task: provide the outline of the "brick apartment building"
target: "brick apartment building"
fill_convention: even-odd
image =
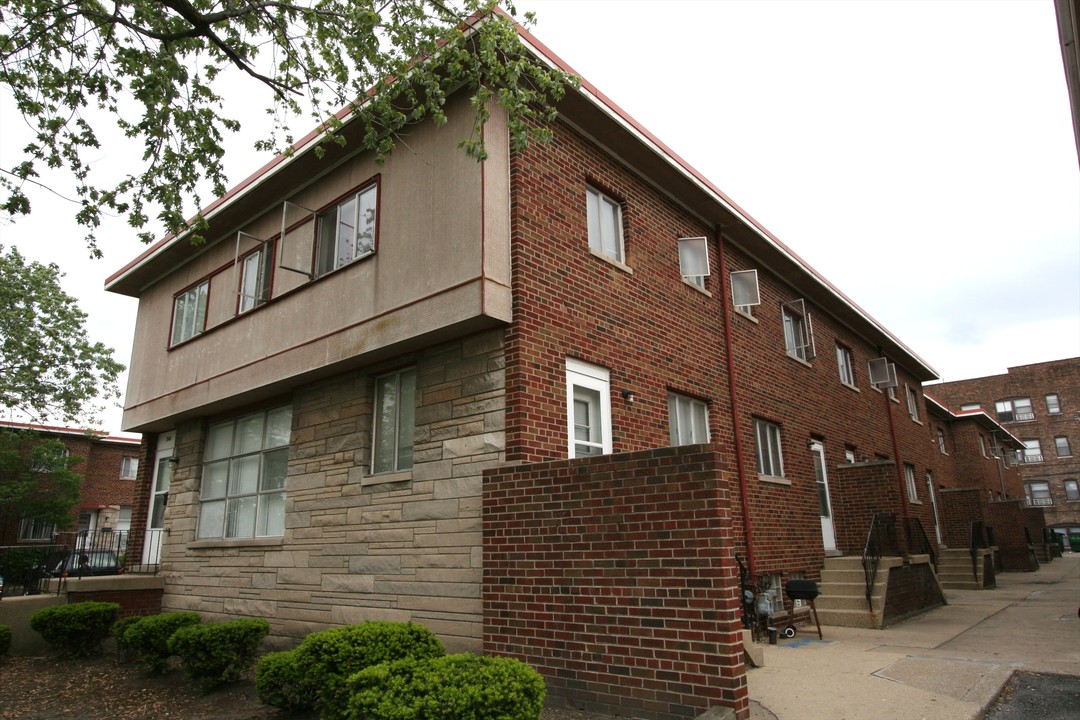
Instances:
[[[1048,527],[1058,534],[1080,533],[1080,384],[1080,357],[1008,368],[1005,374],[941,383],[928,388],[928,392],[955,407],[972,410],[981,409],[995,417],[1012,434],[1025,445],[1013,455],[1023,480],[1023,496],[1028,507],[1042,508]]]
[[[31,430],[43,438],[61,440],[70,456],[84,459],[72,469],[83,478],[78,505],[72,510],[72,520],[68,528],[58,528],[50,523],[43,523],[34,518],[10,518],[4,523],[0,523],[0,546],[57,543],[57,531],[70,532],[126,531],[130,529],[136,495],[138,466],[141,453],[140,440],[108,436],[79,429],[7,422],[0,422],[0,432]]]
[[[394,152],[382,166],[350,144],[316,160],[310,137],[206,209],[205,246],[168,236],[109,278],[107,289],[140,299],[123,426],[146,437],[145,477],[134,515],[136,532],[167,532],[159,555],[165,609],[266,617],[283,646],[325,626],[374,619],[412,620],[432,627],[452,649],[515,654],[541,670],[552,696],[654,718],[690,717],[715,704],[748,713],[741,645],[739,561],[778,618],[797,610],[781,589],[791,579],[825,580],[829,562],[860,561],[873,527],[890,532],[879,584],[836,612],[879,627],[942,601],[930,558],[952,519],[943,489],[968,490],[957,539],[966,550],[972,518],[986,518],[988,471],[944,463],[922,384],[938,377],[932,368],[587,81],[561,101],[552,143],[512,151],[504,113],[494,103],[483,134],[490,158],[478,165],[456,147],[472,130],[467,100],[452,96],[442,129],[425,122],[410,129],[409,152]],[[965,447],[979,421],[939,408],[954,444]],[[563,62],[524,30],[520,37],[538,58],[565,67]],[[1011,513],[1020,487],[1010,477],[999,503]]]

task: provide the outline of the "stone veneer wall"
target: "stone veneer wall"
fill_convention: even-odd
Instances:
[[[293,416],[284,537],[251,540],[195,541],[205,420],[179,426],[176,452],[181,459],[174,475],[166,518],[170,531],[163,550],[161,572],[166,579],[163,610],[195,610],[214,620],[244,615],[269,618],[276,644],[287,647],[313,630],[372,619],[409,620],[424,624],[440,635],[450,650],[481,650],[481,472],[504,462],[504,360],[502,331],[492,331],[299,389],[291,398]],[[393,475],[393,483],[368,475],[374,378],[377,374],[415,364],[417,370],[416,427],[413,470]],[[265,407],[290,402],[288,396]]]

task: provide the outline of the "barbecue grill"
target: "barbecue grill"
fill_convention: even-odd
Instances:
[[[821,628],[814,602],[819,595],[817,583],[809,580],[790,580],[786,583],[785,590],[789,598],[793,600],[800,600],[808,602],[816,624],[819,637],[819,639],[823,639]]]

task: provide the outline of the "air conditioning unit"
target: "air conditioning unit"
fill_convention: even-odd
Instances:
[[[870,359],[869,363],[870,381],[873,386],[880,389],[897,387],[898,383],[895,368],[895,364],[889,362],[885,357]]]

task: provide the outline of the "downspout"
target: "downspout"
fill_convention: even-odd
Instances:
[[[747,475],[745,468],[743,443],[740,427],[740,409],[737,390],[732,336],[730,280],[727,271],[721,226],[717,225],[716,232],[722,291],[722,312],[724,324],[725,353],[733,423],[733,431],[737,473],[739,481],[740,498],[743,521],[744,538],[746,545],[749,577],[756,577],[755,553],[751,529],[751,521],[749,509]]]
[[[892,412],[892,402],[887,392],[882,392],[887,412],[894,456],[896,460],[897,475],[900,491],[900,495],[906,543],[906,549],[910,555],[911,541],[908,528],[909,509],[907,499],[907,490],[902,461],[900,455],[899,443]]]

